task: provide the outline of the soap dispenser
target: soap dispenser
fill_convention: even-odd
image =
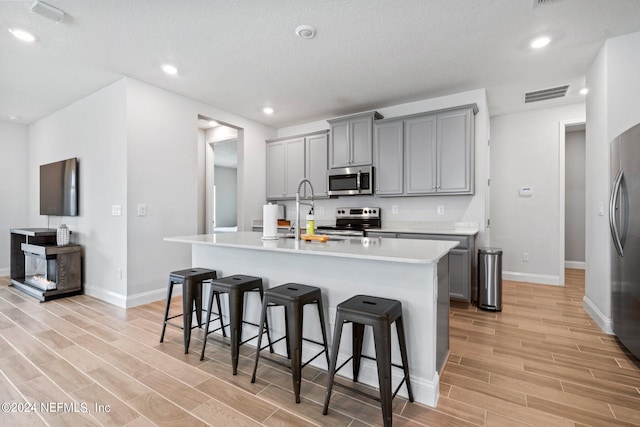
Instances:
[[[315,225],[314,214],[313,209],[311,209],[306,217],[306,234],[309,235],[314,235],[315,233]]]

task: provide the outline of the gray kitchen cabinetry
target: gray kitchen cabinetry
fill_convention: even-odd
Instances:
[[[383,118],[378,112],[371,112],[360,114],[329,120],[330,128],[329,157],[329,164],[330,168],[335,168],[366,165],[372,165],[373,120]]]
[[[375,238],[397,238],[412,239],[435,240],[458,241],[459,245],[450,251],[449,256],[449,294],[451,299],[459,300],[471,303],[476,296],[474,274],[474,266],[475,240],[474,236],[468,236],[437,234],[413,233],[401,233],[378,231],[366,231],[366,237]]]
[[[315,197],[327,196],[326,172],[327,168],[327,148],[328,140],[326,132],[304,135],[282,139],[268,140],[266,146],[266,196],[267,200],[279,200],[295,198],[297,187],[300,180],[305,177],[311,181],[314,188]],[[303,193],[304,197],[309,189],[305,188]]]
[[[404,146],[403,140],[404,130],[404,124],[402,120],[393,120],[375,125],[373,149],[373,164],[375,165],[374,186],[376,195],[399,195],[403,194],[403,179],[402,172],[403,168]]]
[[[376,194],[380,196],[474,194],[474,115],[478,108],[475,104],[455,108],[385,120],[375,123],[374,146],[374,165],[376,169]]]
[[[408,233],[397,233],[398,238],[414,239],[435,240],[458,241],[459,245],[451,250],[449,254],[450,280],[450,298],[458,300],[462,300],[470,303],[475,296],[474,282],[473,255],[475,252],[475,239],[471,236],[467,236],[436,234]]]

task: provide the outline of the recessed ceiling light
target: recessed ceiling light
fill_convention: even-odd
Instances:
[[[530,44],[531,47],[535,49],[539,49],[544,47],[548,45],[551,41],[551,38],[546,36],[541,36],[541,37],[534,38]]]
[[[22,41],[29,42],[33,42],[37,40],[36,36],[29,32],[28,31],[17,28],[9,28],[8,30],[13,36]]]
[[[589,91],[589,89],[585,87],[581,89],[580,89],[579,93],[582,95],[586,95]]]
[[[264,107],[263,110],[264,113],[268,115],[270,115],[274,113],[274,109],[270,107]]]
[[[301,25],[296,28],[295,33],[297,35],[302,38],[307,39],[309,39],[315,36],[316,31],[314,27],[310,25]]]
[[[216,127],[220,125],[217,121],[213,120],[211,120],[208,122],[209,126],[214,127]]]
[[[175,75],[178,73],[178,69],[174,66],[170,64],[165,64],[161,66],[162,70],[167,74],[171,75]]]

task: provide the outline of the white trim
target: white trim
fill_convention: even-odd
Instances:
[[[565,261],[564,265],[566,269],[567,268],[574,269],[586,270],[586,263],[583,261]]]
[[[90,296],[94,297],[98,299],[117,306],[122,308],[126,308],[126,296],[112,291],[109,291],[99,288],[88,285],[84,285],[83,288],[84,294]]]
[[[614,335],[612,319],[603,314],[593,302],[585,295],[583,298],[583,307],[587,313],[606,334]]]
[[[126,301],[126,308],[129,308],[150,303],[163,300],[166,300],[167,290],[165,289],[156,289],[156,290],[145,292],[139,293],[131,296],[127,296]],[[172,297],[182,295],[182,284],[175,284],[172,293]]]
[[[10,275],[10,269],[8,268],[1,268],[0,271],[0,277],[9,277]]]
[[[536,274],[515,272],[503,271],[502,274],[503,279],[514,281],[546,285],[565,286],[560,283],[560,276]]]

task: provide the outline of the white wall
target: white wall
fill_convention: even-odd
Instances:
[[[31,227],[57,227],[61,222],[66,223],[72,232],[71,241],[83,245],[84,287],[86,293],[97,297],[122,303],[127,289],[126,270],[127,249],[126,244],[127,217],[126,182],[126,80],[121,80],[31,125],[29,135],[29,160],[22,165],[28,168],[29,178],[29,215],[25,225]],[[79,162],[79,217],[51,217],[51,222],[47,224],[47,217],[39,215],[39,165],[76,156]],[[111,215],[111,206],[121,204],[123,216],[115,217]],[[121,279],[118,272],[119,268],[124,271]]]
[[[28,202],[28,170],[26,166],[28,162],[28,126],[19,124],[0,122],[0,169],[3,177],[0,181],[0,198],[1,202],[0,213],[0,276],[10,276],[10,229],[28,226],[27,210]]]
[[[237,169],[226,167],[216,166],[214,170],[216,187],[216,197],[218,202],[216,205],[216,227],[232,227],[237,225],[237,211],[236,207],[237,197]]]
[[[491,245],[503,248],[503,277],[507,279],[559,285],[561,276],[560,255],[559,188],[561,180],[559,175],[560,153],[560,122],[570,120],[585,121],[585,104],[573,105],[491,117]],[[529,197],[519,196],[519,189],[525,186],[533,187],[533,195]],[[522,258],[525,252],[529,254],[529,262],[524,262]]]
[[[610,188],[609,142],[625,130],[640,122],[640,80],[638,76],[640,72],[640,32],[629,35],[608,39],[587,73],[587,84],[590,90],[587,100],[586,165],[587,172],[586,219],[587,234],[586,239],[586,256],[587,266],[584,305],[585,309],[604,331],[612,334],[611,319],[611,305],[610,254],[611,242],[607,215],[598,215],[598,204],[603,202],[607,206]]]
[[[566,266],[572,268],[584,268],[585,254],[585,166],[586,135],[584,130],[566,132],[565,145],[565,249],[565,256]]]
[[[477,238],[478,247],[485,243],[485,199],[487,176],[487,165],[489,130],[489,113],[484,88],[473,91],[375,109],[386,118],[395,117],[476,103],[479,110],[475,118],[475,194],[471,196],[438,196],[396,197],[350,196],[316,201],[316,221],[321,224],[335,222],[335,208],[345,206],[374,206],[382,208],[382,218],[383,224],[390,222],[439,221],[462,222],[477,222],[481,230]],[[329,129],[328,124],[325,120],[284,128],[278,129],[278,138]],[[284,202],[287,206],[287,218],[294,218],[294,202]],[[445,205],[445,215],[437,215],[437,205]],[[398,205],[398,214],[392,214],[392,205]],[[319,214],[319,207],[324,207],[324,215]]]

